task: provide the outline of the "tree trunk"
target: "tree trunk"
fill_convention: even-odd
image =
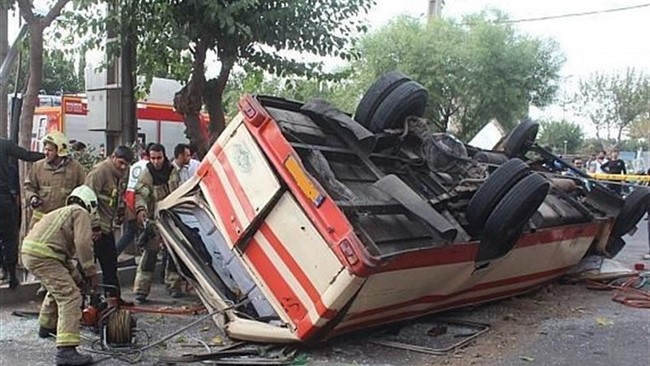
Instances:
[[[622,135],[622,130],[623,132],[624,127],[622,124],[620,127],[619,125],[617,136],[616,143],[617,145],[620,144]]]
[[[121,87],[122,109],[122,142],[129,144],[137,141],[137,106],[134,91],[136,84],[136,50],[135,21],[132,15],[136,12],[128,7],[122,8],[122,24],[121,35],[122,39],[121,46]]]
[[[201,127],[200,114],[203,103],[203,93],[205,86],[205,70],[204,66],[207,48],[203,42],[198,40],[195,47],[192,74],[189,83],[176,93],[174,99],[174,107],[176,111],[184,116],[186,128],[186,133],[198,156],[202,158],[207,154],[209,147],[209,143],[208,138]]]
[[[4,60],[8,51],[8,12],[4,5],[0,5],[0,63],[4,62]],[[6,96],[8,93],[7,83],[0,85],[0,137],[8,137],[8,105]]]
[[[39,91],[41,84],[43,72],[42,73],[43,63],[43,32],[44,28],[38,20],[29,24],[29,57],[30,61],[29,72],[29,79],[26,91],[23,97],[23,102],[20,119],[20,145],[29,149],[31,145],[33,120],[34,110],[37,105]]]
[[[225,128],[225,115],[223,105],[223,96],[229,77],[231,71],[234,64],[234,59],[230,58],[222,60],[222,66],[219,75],[216,79],[212,79],[206,83],[206,87],[204,93],[206,108],[210,117],[209,134],[210,132],[210,141],[214,142]]]

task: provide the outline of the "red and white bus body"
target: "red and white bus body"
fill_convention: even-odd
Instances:
[[[523,234],[509,253],[483,268],[477,268],[475,260],[479,241],[460,242],[429,248],[419,248],[380,258],[369,251],[346,215],[320,183],[305,170],[301,157],[284,136],[277,119],[255,98],[248,96],[240,100],[240,113],[228,126],[203,160],[197,174],[161,203],[158,209],[161,233],[176,260],[184,264],[185,275],[193,281],[202,300],[211,309],[225,309],[225,315],[214,318],[232,338],[266,342],[305,342],[319,340],[343,333],[416,317],[448,309],[486,302],[523,293],[561,276],[578,263],[592,245],[602,245],[611,227],[612,217],[579,224],[557,226]],[[200,233],[201,242],[222,242],[220,256],[233,277],[242,270],[257,297],[262,296],[268,304],[258,303],[255,308],[258,314],[269,312],[270,317],[241,316],[241,310],[232,307],[238,300],[225,295],[226,279],[219,280],[210,266],[197,259],[196,238],[186,229],[179,229],[184,225]]]

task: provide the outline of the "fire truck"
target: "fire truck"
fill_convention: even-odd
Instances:
[[[63,95],[58,103],[43,103],[35,109],[32,133],[32,150],[42,151],[41,140],[49,131],[60,130],[71,140],[79,141],[98,151],[105,145],[105,132],[101,130],[93,130],[89,128],[88,109],[88,103],[86,97],[82,95]],[[142,143],[156,142],[165,146],[167,153],[171,154],[175,145],[182,142],[188,142],[186,137],[183,116],[176,112],[171,105],[147,102],[138,102],[137,107],[138,131],[138,140]],[[208,116],[203,114],[201,118],[206,127],[208,122]]]

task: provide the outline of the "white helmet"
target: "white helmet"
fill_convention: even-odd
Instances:
[[[98,202],[97,197],[95,193],[88,185],[82,185],[77,187],[71,192],[66,201],[66,204],[79,204],[86,208],[90,214],[92,219],[97,219],[97,212]]]

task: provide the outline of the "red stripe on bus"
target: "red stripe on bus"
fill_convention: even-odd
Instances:
[[[415,251],[402,254],[390,259],[384,266],[378,267],[373,273],[388,272],[413,268],[418,268],[439,265],[460,263],[474,261],[479,247],[479,242],[471,242],[469,243],[457,243],[437,248]],[[586,224],[579,224],[557,228],[543,229],[534,233],[526,233],[518,240],[513,249],[540,245],[546,245],[568,240],[586,238],[594,238],[600,231],[603,223],[588,223]],[[590,244],[586,244],[585,251]]]
[[[214,213],[219,216],[226,230],[226,232],[233,246],[237,241],[241,233],[241,225],[235,213],[229,197],[226,194],[223,185],[213,167],[210,165],[207,167],[200,169],[200,173],[203,177],[202,182],[205,186],[210,194],[211,203],[215,209]],[[207,158],[203,161],[210,164]],[[239,233],[237,232],[237,228],[239,228]]]
[[[254,265],[258,273],[265,275],[263,276],[256,276],[260,279],[263,278],[266,285],[272,292],[291,320],[297,325],[307,314],[306,307],[302,303],[289,284],[284,279],[280,273],[256,240],[252,238],[243,255],[249,258],[250,263]]]
[[[322,303],[320,294],[293,256],[289,252],[275,234],[270,226],[265,222],[260,225],[260,231],[272,247],[298,281],[311,300],[313,301],[320,316],[327,318],[333,316],[334,312],[326,308]],[[237,178],[233,169],[226,155],[221,153],[218,157],[219,164],[220,162],[228,179],[234,191],[247,216],[248,220],[252,222],[255,217],[255,211],[245,191]]]

